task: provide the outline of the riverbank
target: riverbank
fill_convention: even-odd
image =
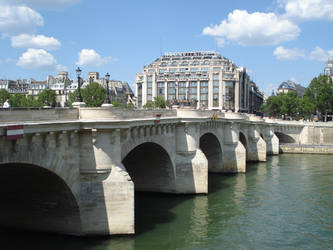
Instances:
[[[280,144],[280,148],[279,146],[280,153],[291,153],[310,154],[326,154],[328,155],[333,154],[333,145],[322,145],[302,144],[289,144],[285,143],[287,144]]]

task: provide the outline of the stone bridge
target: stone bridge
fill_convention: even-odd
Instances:
[[[82,108],[76,109],[22,110],[0,110],[0,189],[2,200],[0,225],[10,227],[39,230],[78,235],[100,235],[133,234],[135,226],[134,209],[134,191],[140,191],[189,194],[208,193],[208,173],[246,173],[246,161],[266,161],[266,155],[279,154],[279,141],[297,144],[322,143],[333,142],[332,136],[327,139],[326,134],[332,134],[332,126],[311,123],[278,121],[266,119],[246,114],[193,110],[122,110],[106,108]],[[24,138],[11,140],[7,136],[8,125],[24,125]]]

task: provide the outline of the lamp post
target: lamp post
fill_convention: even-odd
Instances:
[[[49,101],[49,82],[48,82],[45,90],[46,92],[46,96],[43,108],[51,108]]]
[[[110,95],[109,88],[109,84],[110,74],[108,73],[107,72],[105,76],[107,88],[107,94],[105,99],[104,104],[111,104]]]
[[[81,88],[80,79],[80,75],[82,71],[79,67],[76,69],[78,84],[78,93],[76,98],[76,102],[83,102],[83,99],[81,93]]]
[[[110,94],[109,85],[110,74],[108,73],[107,72],[105,76],[106,82],[107,87],[106,85],[107,94],[104,102],[102,105],[102,107],[111,107],[114,105],[111,102]]]
[[[81,94],[81,90],[80,77],[82,70],[78,67],[76,70],[77,75],[78,87],[78,92],[75,102],[71,105],[74,107],[85,107],[86,105],[83,101],[83,99]]]

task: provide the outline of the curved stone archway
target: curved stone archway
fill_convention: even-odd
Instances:
[[[280,144],[287,143],[296,143],[295,139],[292,137],[286,134],[279,132],[275,132],[275,135],[278,137],[279,141]]]
[[[6,227],[21,229],[44,231],[55,232],[63,234],[81,235],[82,232],[79,206],[73,193],[64,180],[54,173],[44,168],[32,164],[28,164],[11,162],[6,164],[0,164],[0,195],[1,197],[0,210],[1,215],[0,220],[0,225]]]
[[[150,142],[146,142],[137,146],[128,153],[124,158],[122,162],[133,181],[135,190],[139,191],[158,192],[164,192],[171,193],[175,191],[175,174],[173,164],[169,155],[167,151],[163,147],[156,143]]]
[[[223,171],[223,159],[222,148],[218,139],[214,134],[210,133],[206,133],[200,137],[199,147],[205,155],[208,161],[208,171],[218,173]]]
[[[240,131],[239,134],[239,141],[241,142],[245,149],[246,153],[246,160],[248,160],[248,146],[247,139],[243,132]]]

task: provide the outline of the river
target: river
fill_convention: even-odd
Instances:
[[[325,155],[308,155],[284,154],[278,156],[268,157],[267,162],[247,164],[247,174],[225,175],[209,175],[209,195],[171,195],[140,193],[136,193],[136,235],[129,237],[117,237],[81,238],[31,232],[0,230],[0,249],[58,249],[85,250],[120,249],[124,250],[139,249],[145,250],[150,249],[255,249],[333,249],[333,156]]]

